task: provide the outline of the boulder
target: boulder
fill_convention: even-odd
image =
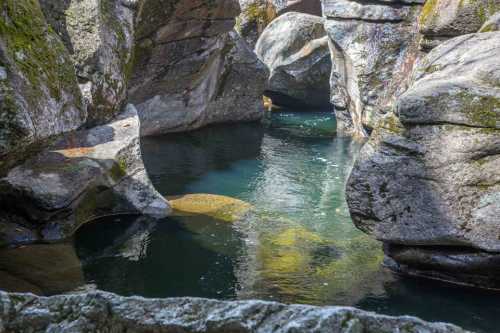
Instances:
[[[132,65],[132,59],[134,28],[135,0],[39,0],[45,15],[52,28],[58,33],[70,53],[76,69],[79,84],[88,107],[88,113],[87,126],[94,126],[106,123],[114,118],[125,106],[127,95],[127,82],[129,78]]]
[[[264,90],[267,71],[237,33],[232,32],[235,22],[234,18],[240,12],[237,0],[220,0],[211,2],[182,0],[168,1],[168,5],[162,6],[160,0],[149,0],[143,2],[139,8],[136,39],[136,61],[129,90],[131,102],[137,105],[142,123],[142,135],[149,135],[190,130],[214,123],[222,122],[259,120],[263,117],[262,92]]]
[[[487,20],[491,16],[495,13],[500,10],[500,2],[497,0],[428,0],[423,8],[422,13],[418,20],[420,29],[423,36],[421,43],[421,48],[427,52],[444,41],[451,38],[471,33],[477,32]]]
[[[454,264],[470,268],[468,278],[462,284],[473,280],[485,287],[499,288],[498,280],[494,277],[500,250],[500,224],[497,217],[500,212],[500,174],[497,167],[500,160],[500,53],[500,34],[491,32],[466,35],[449,40],[431,51],[416,68],[410,89],[397,100],[396,112],[383,119],[362,151],[347,184],[347,199],[353,220],[358,228],[389,244],[421,248],[421,251],[401,252],[387,251],[396,261],[404,259],[403,271],[408,271],[407,267],[420,271],[422,275],[433,276],[428,272],[447,268],[453,257],[445,255],[448,251],[459,251],[459,257]],[[456,270],[455,275],[455,281],[460,280],[461,273]],[[435,256],[420,253],[426,249]]]
[[[25,156],[29,155],[29,151],[36,148],[52,136],[79,128],[86,120],[87,115],[78,86],[71,58],[57,34],[52,31],[46,23],[38,1],[24,0],[7,0],[2,2],[0,10],[1,19],[0,24],[0,175]]]
[[[277,17],[277,9],[272,1],[268,0],[240,0],[241,12],[236,21],[235,29],[251,48],[254,48],[260,36],[268,24]]]
[[[9,244],[37,240],[59,240],[69,237],[83,224],[100,217],[116,214],[143,214],[158,217],[165,217],[169,212],[169,207],[165,199],[159,195],[153,187],[146,173],[141,156],[139,140],[139,120],[135,108],[130,104],[124,113],[120,114],[114,121],[106,125],[70,133],[56,140],[39,154],[29,159],[24,163],[9,171],[6,177],[0,179],[0,223],[3,229],[9,230],[8,226],[14,224],[27,233],[21,235],[7,232],[0,233],[1,242]],[[34,234],[28,231],[35,230]]]
[[[454,325],[442,323],[428,323],[414,317],[390,317],[347,307],[318,307],[303,305],[286,305],[277,303],[260,301],[250,301],[228,302],[195,298],[147,299],[136,297],[126,298],[103,292],[83,294],[54,296],[49,298],[36,296],[29,294],[11,294],[0,292],[0,327],[7,331],[32,331],[82,332],[95,331],[103,332],[114,331],[147,332],[280,332],[363,332],[367,333],[386,332],[466,333],[466,331]]]
[[[500,11],[494,15],[489,18],[483,25],[479,31],[480,32],[487,32],[500,31]]]
[[[266,95],[272,99],[273,103],[279,106],[285,106],[294,108],[309,107],[319,108],[329,106],[329,97],[330,93],[329,80],[331,69],[331,60],[326,33],[323,26],[323,18],[311,15],[291,12],[283,15],[273,21],[260,36],[255,49],[258,56],[270,70],[270,75]]]
[[[323,0],[323,15],[326,19],[325,28],[328,34],[333,61],[333,68],[331,78],[331,101],[336,110],[339,134],[366,137],[381,117],[389,111],[397,96],[406,90],[408,77],[419,55],[417,36],[417,17],[420,11],[422,0],[370,2],[345,0]]]

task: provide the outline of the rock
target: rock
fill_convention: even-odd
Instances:
[[[149,135],[190,130],[213,123],[237,121],[249,121],[261,119],[263,115],[262,94],[267,76],[265,68],[239,36],[231,31],[234,25],[234,18],[239,12],[238,2],[234,0],[219,0],[213,2],[178,0],[161,7],[162,0],[148,0],[141,5],[138,16],[136,59],[130,90],[130,101],[137,105],[141,119],[143,135]]]
[[[331,60],[326,33],[323,26],[323,18],[306,14],[290,12],[281,16],[273,21],[260,36],[255,49],[258,56],[269,68],[270,74],[266,96],[270,97],[275,105],[297,108],[304,107],[324,107],[329,105],[329,79],[331,71]]]
[[[322,11],[321,0],[287,0],[281,2],[285,2],[278,11],[278,14],[281,15],[288,12],[296,12],[308,14],[318,16],[322,16]],[[278,0],[274,2],[279,2]]]
[[[27,330],[69,332],[108,331],[161,332],[293,332],[301,331],[316,332],[421,332],[438,333],[467,332],[456,326],[442,323],[428,323],[414,317],[391,317],[346,307],[318,307],[303,305],[286,305],[272,302],[252,301],[227,302],[193,298],[147,299],[136,297],[125,298],[102,292],[74,295],[64,295],[47,298],[26,294],[9,294],[0,292],[0,326],[7,331],[23,331]]]
[[[500,211],[500,174],[497,167],[500,159],[500,66],[498,62],[500,39],[499,33],[491,32],[466,35],[449,40],[433,50],[420,63],[415,71],[411,88],[398,99],[396,110],[397,115],[390,115],[383,120],[363,149],[347,184],[347,199],[354,223],[362,230],[387,243],[415,247],[434,247],[427,250],[436,254],[436,266],[445,261],[446,247],[460,250],[463,266],[473,266],[490,262],[491,268],[477,275],[484,275],[493,272],[500,248],[498,215]],[[425,266],[418,255],[414,257],[413,266]],[[484,287],[500,287],[485,284]]]
[[[388,1],[373,3],[345,0],[323,0],[323,15],[326,19],[325,25],[330,41],[330,47],[333,59],[333,67],[331,79],[331,101],[336,110],[339,134],[366,137],[381,117],[389,111],[397,96],[406,90],[408,78],[419,55],[417,37],[417,17],[420,11],[421,0],[411,0],[402,2]]]
[[[130,104],[126,110],[110,124],[67,134],[50,145],[44,151],[28,160],[23,164],[9,171],[8,175],[0,181],[0,211],[7,216],[17,216],[12,222],[32,230],[37,230],[39,237],[44,240],[57,240],[69,237],[83,224],[99,217],[113,214],[138,213],[159,217],[165,217],[169,211],[169,205],[154,189],[145,171],[141,156],[139,142],[139,121],[135,108]],[[4,243],[13,243],[16,239],[3,239]]]
[[[129,78],[132,66],[132,59],[134,28],[134,17],[135,13],[133,1],[110,0],[39,0],[47,19],[52,27],[60,36],[70,52],[76,68],[79,84],[88,106],[89,117],[87,121],[87,126],[95,126],[108,122],[121,112],[126,103],[127,93],[127,82]]]
[[[480,32],[487,32],[500,31],[500,11],[494,15],[489,18],[483,25],[479,31]]]
[[[49,137],[76,129],[83,125],[87,116],[70,57],[59,37],[48,27],[37,1],[25,0],[5,0],[0,9],[1,20],[0,25],[0,175],[45,142]]]
[[[426,2],[419,20],[420,32],[424,35],[420,45],[426,52],[448,39],[462,35],[477,32],[490,16],[500,10],[500,2],[497,0],[430,0]]]
[[[254,48],[260,36],[268,24],[277,17],[277,10],[272,1],[266,0],[240,0],[241,12],[236,21],[235,29],[250,47]]]

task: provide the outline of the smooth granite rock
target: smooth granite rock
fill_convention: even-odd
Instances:
[[[397,96],[406,90],[408,78],[419,56],[417,32],[417,18],[420,12],[421,0],[399,2],[393,1],[368,2],[344,0],[323,0],[323,15],[326,19],[325,28],[329,36],[333,67],[330,84],[331,88],[331,101],[336,110],[339,134],[366,137],[382,116],[389,112]]]
[[[283,332],[378,333],[406,332],[411,333],[465,333],[466,331],[454,325],[441,323],[428,323],[414,317],[391,317],[346,307],[318,307],[303,305],[289,305],[260,301],[248,301],[230,302],[193,298],[147,299],[136,297],[125,298],[102,292],[84,294],[55,296],[47,298],[26,294],[8,294],[0,291],[0,329],[12,332],[142,332],[161,332],[165,333],[188,332]]]
[[[129,91],[131,102],[137,105],[141,119],[143,135],[150,135],[191,130],[213,123],[222,122],[259,120],[263,117],[262,93],[264,89],[267,71],[249,48],[236,33],[232,32],[235,22],[234,18],[239,14],[239,5],[237,0],[197,1],[180,0],[174,1],[145,0],[139,8],[137,25],[135,66]],[[161,5],[166,1],[169,5]]]
[[[379,125],[363,149],[347,184],[347,200],[354,223],[362,230],[387,243],[414,247],[433,246],[429,251],[436,254],[434,270],[446,259],[445,255],[439,256],[441,246],[444,254],[449,248],[471,253],[464,266],[475,265],[477,252],[489,259],[480,261],[491,265],[479,275],[494,271],[500,249],[500,224],[498,218],[500,211],[500,174],[498,167],[500,154],[500,34],[492,32],[466,35],[449,40],[431,51],[420,63],[414,72],[412,86],[397,100],[396,115],[388,115]],[[490,284],[484,283],[484,287],[499,288],[497,279]],[[413,263],[421,262],[418,255]]]
[[[331,72],[331,60],[326,33],[323,26],[324,21],[320,16],[291,12],[279,17],[269,24],[258,40],[255,50],[259,58],[266,64],[270,71],[269,81],[266,96],[270,97],[275,105],[291,107],[322,107],[329,106],[329,97],[330,93],[329,80]]]
[[[158,217],[165,217],[169,212],[168,203],[153,187],[145,171],[141,156],[139,140],[139,120],[135,108],[130,104],[125,111],[111,123],[90,129],[70,133],[57,140],[39,154],[31,158],[21,165],[9,171],[8,175],[0,180],[0,213],[3,217],[3,228],[11,223],[36,231],[35,239],[57,240],[69,237],[83,224],[102,216],[117,214],[143,214]],[[9,234],[4,232],[2,242],[9,244],[31,240],[28,233],[25,237],[16,234],[14,239],[8,238]]]
[[[29,154],[51,136],[77,129],[85,123],[87,114],[78,85],[70,56],[57,34],[52,31],[47,24],[38,2],[30,0],[6,0],[1,3],[0,12],[1,17],[0,24],[0,176],[7,169]]]

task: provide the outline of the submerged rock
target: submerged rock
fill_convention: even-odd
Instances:
[[[127,95],[127,85],[132,65],[132,59],[135,9],[132,4],[137,1],[107,0],[39,0],[47,20],[53,29],[58,33],[72,57],[75,66],[79,84],[88,107],[88,113],[87,126],[93,126],[105,123],[113,119],[125,106]]]
[[[267,27],[258,40],[256,47],[256,52],[259,58],[266,64],[270,71],[269,81],[266,95],[272,99],[273,103],[280,106],[297,107],[320,107],[329,106],[329,98],[330,94],[329,81],[331,70],[331,61],[327,37],[323,25],[323,18],[315,16],[295,12],[285,14],[276,19]]]
[[[190,130],[198,128],[211,123],[260,120],[263,116],[264,110],[261,98],[267,76],[267,71],[242,39],[232,30],[235,23],[234,17],[240,12],[237,0],[197,1],[178,0],[160,8],[161,0],[147,0],[142,3],[138,15],[135,65],[129,90],[131,102],[137,105],[141,119],[143,135],[149,135]]]
[[[38,1],[24,0],[8,0],[2,2],[0,10],[1,19],[0,24],[0,176],[7,169],[29,154],[29,150],[44,144],[49,137],[76,129],[83,125],[86,120],[87,115],[78,86],[71,58],[57,34],[52,31],[46,23]]]
[[[148,299],[137,297],[126,298],[103,292],[75,295],[54,296],[49,298],[39,297],[27,294],[9,294],[0,292],[0,328],[9,331],[22,331],[27,330],[69,332],[108,331],[161,332],[294,332],[302,331],[313,332],[374,332],[404,332],[457,333],[466,331],[454,325],[441,323],[428,323],[414,317],[391,317],[346,307],[316,307],[304,305],[287,305],[271,302],[253,301],[226,302],[213,300],[192,298]]]
[[[417,20],[423,0],[412,0],[399,2],[387,1],[374,3],[345,0],[323,0],[323,15],[326,19],[325,28],[328,33],[333,60],[333,69],[331,79],[331,102],[335,106],[338,122],[338,133],[367,138],[369,129],[373,128],[379,119],[390,110],[397,96],[407,88],[406,82],[418,57]]]
[[[358,227],[386,243],[421,248],[415,251],[388,251],[388,256],[405,264],[398,267],[403,271],[419,270],[422,275],[434,275],[430,271],[448,271],[455,282],[468,275],[462,282],[486,287],[499,288],[496,270],[500,248],[498,215],[500,211],[500,174],[497,169],[500,158],[500,51],[500,34],[492,32],[465,35],[448,41],[434,49],[421,62],[415,72],[411,88],[398,99],[396,113],[383,120],[362,151],[347,185],[347,199],[353,220]],[[449,251],[459,251],[458,257],[447,255]],[[455,269],[448,270],[451,261],[455,261]]]
[[[38,232],[37,237],[44,240],[54,240],[66,238],[71,235],[83,224],[99,217],[113,214],[138,213],[160,217],[166,216],[170,210],[168,204],[153,187],[145,171],[140,151],[139,140],[139,121],[135,108],[129,104],[126,111],[111,123],[88,130],[70,133],[57,140],[39,154],[31,158],[21,165],[11,170],[6,177],[0,180],[0,207],[3,225],[14,223]],[[1,239],[7,243],[12,243],[16,239]],[[7,237],[9,233],[4,233],[1,237]]]

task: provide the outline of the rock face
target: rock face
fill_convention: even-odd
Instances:
[[[363,332],[367,333],[400,332],[460,333],[465,331],[453,325],[441,323],[428,323],[413,317],[390,317],[346,307],[317,307],[301,305],[285,305],[277,303],[258,301],[224,302],[212,300],[191,298],[155,299],[145,299],[137,297],[126,298],[107,293],[100,292],[88,294],[55,296],[50,298],[37,297],[29,294],[9,294],[0,292],[0,328],[7,331],[33,331],[82,332],[96,331],[171,332],[315,332]]]
[[[424,35],[421,44],[422,49],[427,51],[438,45],[448,39],[462,35],[477,32],[491,15],[500,10],[500,2],[497,0],[428,0],[423,8],[422,13],[419,19],[420,32]]]
[[[84,96],[88,109],[89,116],[87,122],[88,127],[106,123],[120,113],[125,105],[127,94],[127,82],[131,67],[133,45],[134,21],[134,4],[137,0],[127,1],[115,0],[39,0],[47,20],[60,37],[71,54],[75,66],[79,84]]]
[[[422,0],[370,2],[343,0],[323,0],[323,15],[326,19],[325,27],[330,39],[330,46],[333,57],[333,69],[331,79],[331,101],[336,110],[338,121],[338,133],[364,137],[368,135],[367,129],[373,128],[379,119],[390,110],[396,96],[405,90],[407,79],[418,56],[417,21],[421,6]]]
[[[272,99],[273,103],[280,106],[297,107],[321,107],[328,106],[330,93],[329,78],[331,71],[331,60],[326,33],[323,26],[323,18],[311,15],[291,12],[281,16],[273,21],[260,36],[255,49],[258,56],[269,68],[270,74],[266,95]]]
[[[498,215],[500,211],[500,174],[497,169],[500,158],[500,53],[500,35],[496,32],[465,35],[448,41],[433,50],[421,62],[414,74],[411,88],[398,99],[396,113],[383,120],[363,150],[347,185],[347,197],[353,220],[360,229],[389,244],[397,244],[387,248],[387,254],[402,265],[400,270],[487,287],[500,287],[496,272],[500,250]]]
[[[99,217],[117,214],[135,214],[139,213],[164,218],[169,212],[168,203],[154,189],[148,178],[141,159],[139,140],[139,121],[135,108],[129,104],[126,111],[111,123],[87,130],[70,133],[55,141],[41,153],[10,171],[6,177],[0,180],[0,243],[28,242],[38,240],[57,240],[69,237],[83,224]],[[18,233],[8,232],[13,229],[19,230]],[[26,230],[36,230],[30,233]],[[8,227],[14,223],[15,227]]]
[[[43,141],[51,136],[76,129],[84,124],[87,115],[78,86],[73,66],[69,55],[59,38],[47,25],[38,2],[29,0],[8,0],[2,2],[0,13],[2,17],[0,24],[0,173],[12,163],[16,163],[19,158],[26,154],[26,148]]]
[[[212,123],[221,122],[258,120],[264,115],[261,97],[267,75],[265,68],[238,35],[232,32],[235,22],[234,17],[240,12],[237,0],[220,0],[211,2],[182,0],[174,1],[149,0],[143,2],[139,8],[136,38],[136,61],[130,89],[130,101],[137,105],[141,118],[143,135],[149,135],[189,130]]]

